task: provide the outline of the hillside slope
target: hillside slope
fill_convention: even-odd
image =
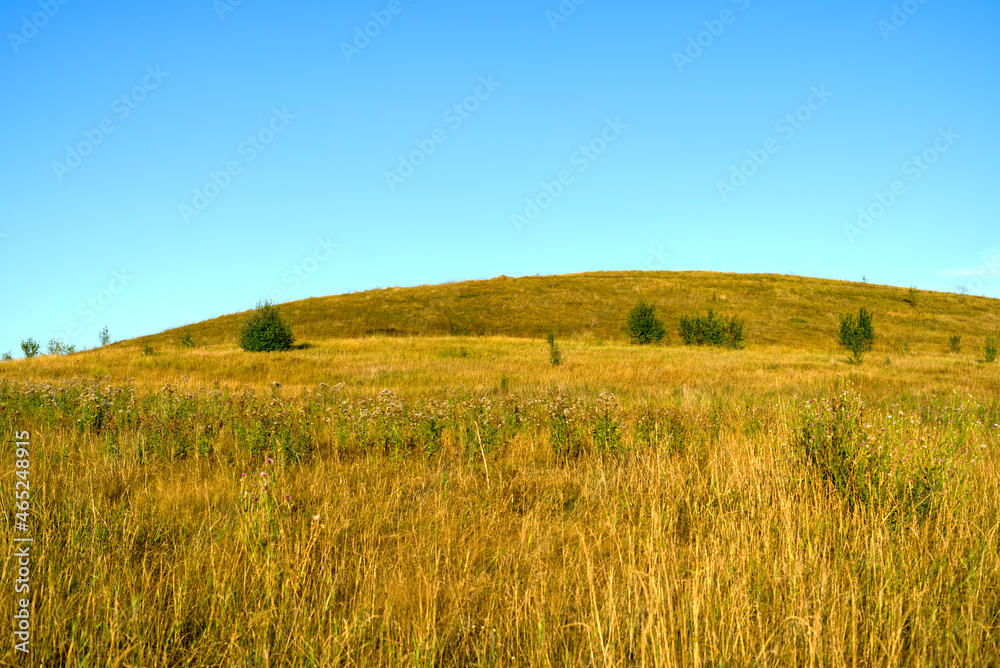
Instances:
[[[1000,328],[1000,300],[917,290],[915,306],[908,303],[907,288],[772,274],[740,274],[705,272],[588,272],[557,276],[510,277],[406,288],[390,288],[289,302],[280,306],[301,341],[362,337],[368,335],[416,336],[449,334],[464,335],[498,335],[534,338],[553,330],[560,338],[624,339],[623,325],[629,309],[642,298],[655,305],[668,330],[667,345],[680,344],[675,325],[682,314],[712,308],[725,315],[734,314],[746,320],[748,345],[776,344],[802,348],[828,350],[835,341],[839,313],[866,307],[873,311],[881,348],[894,351],[906,340],[911,347],[944,349],[951,334],[959,334],[970,342]],[[186,328],[200,344],[235,344],[238,328],[245,314],[232,314],[144,338],[154,345],[174,343]]]

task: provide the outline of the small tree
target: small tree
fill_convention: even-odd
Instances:
[[[99,339],[101,346],[106,346],[110,344],[111,340],[107,325],[99,332]]]
[[[268,301],[258,302],[256,309],[243,323],[239,336],[239,346],[247,351],[260,352],[280,351],[289,349],[294,344],[294,337],[289,325],[281,316],[276,306]]]
[[[32,338],[22,341],[20,345],[25,357],[29,359],[37,355],[41,349],[39,343]]]
[[[872,319],[872,314],[862,307],[856,320],[853,314],[840,314],[840,322],[839,343],[853,354],[853,363],[861,363],[864,354],[872,349],[874,341],[874,331]]]
[[[648,344],[661,341],[665,335],[665,331],[662,321],[656,317],[654,307],[645,301],[641,301],[633,307],[628,316],[626,330],[631,342],[635,344]]]
[[[561,352],[556,343],[554,333],[549,332],[547,336],[547,340],[550,350],[550,362],[553,366],[557,366],[561,364],[562,360]]]
[[[679,325],[679,334],[686,345],[705,345],[724,346],[736,349],[742,348],[744,344],[744,322],[735,316],[731,316],[728,320],[709,309],[706,316],[694,315],[686,315],[681,317]]]
[[[2,357],[2,361],[7,362],[5,361],[10,361],[14,358],[13,357],[10,351],[3,353]]]
[[[180,347],[191,348],[195,347],[195,343],[191,334],[189,330],[185,330],[179,340]]]
[[[47,351],[48,355],[64,355],[75,352],[75,345],[69,345],[63,343],[57,339],[51,339],[48,344]]]
[[[994,335],[988,335],[986,339],[984,350],[984,362],[991,363],[996,361],[998,353],[998,338]]]
[[[952,353],[959,353],[961,350],[961,335],[954,334],[949,337],[949,351]]]

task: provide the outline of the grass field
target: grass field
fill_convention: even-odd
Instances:
[[[29,432],[30,532],[3,523],[4,540],[31,535],[32,665],[169,666],[481,665],[486,666],[998,665],[1000,658],[1000,364],[980,362],[983,338],[999,324],[995,300],[920,292],[912,306],[905,289],[784,277],[630,273],[508,279],[331,297],[284,306],[304,347],[277,354],[246,354],[234,347],[236,316],[191,326],[196,348],[178,346],[179,330],[68,356],[49,356],[0,364],[0,429],[8,435],[3,516],[14,517],[15,433]],[[626,310],[641,297],[653,302],[669,325],[681,313],[712,307],[748,320],[748,346],[742,350],[683,347],[673,330],[666,345],[631,347],[620,332]],[[836,346],[836,313],[873,307],[878,335],[875,350],[856,366]],[[565,363],[552,367],[542,335],[556,330]],[[17,562],[11,549],[3,560],[3,582],[15,582]],[[3,664],[23,664],[9,642],[0,652]],[[947,353],[947,337],[962,334],[963,351]]]

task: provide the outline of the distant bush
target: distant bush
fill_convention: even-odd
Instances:
[[[143,342],[142,353],[147,356],[155,355],[155,350],[148,341]]]
[[[642,301],[633,307],[627,318],[626,331],[631,342],[635,344],[649,344],[661,341],[665,335],[665,331],[662,321],[656,317],[654,307],[646,302]]]
[[[5,361],[10,361],[14,358],[13,357],[10,351],[3,353],[2,357],[2,361],[7,362]]]
[[[195,347],[195,343],[191,334],[189,330],[185,330],[179,340],[180,347],[191,348]]]
[[[744,346],[744,322],[735,316],[728,319],[715,313],[710,308],[706,316],[694,315],[683,316],[680,320],[679,332],[682,339],[686,345],[707,345],[724,346],[736,349]]]
[[[986,339],[984,350],[984,362],[991,363],[996,361],[1000,344],[997,337],[993,335],[988,335]]]
[[[68,345],[63,343],[57,339],[51,339],[48,344],[47,349],[47,353],[50,355],[63,355],[75,352],[75,345]]]
[[[99,334],[99,339],[101,346],[106,346],[110,344],[111,340],[107,326],[105,326]]]
[[[961,350],[961,335],[954,334],[949,337],[949,351],[952,353],[959,353]]]
[[[916,307],[918,303],[918,292],[915,286],[912,286],[908,288],[906,297],[902,300],[907,303],[912,307]]]
[[[875,335],[872,319],[872,314],[862,307],[856,320],[853,314],[840,314],[840,321],[839,344],[853,353],[853,360],[856,364],[861,362],[864,354],[872,349]]]
[[[239,336],[239,346],[247,351],[260,352],[282,351],[291,348],[294,342],[294,337],[289,325],[281,316],[276,306],[269,301],[259,302],[256,309],[243,324]]]
[[[562,360],[561,352],[556,343],[554,333],[550,333],[546,336],[550,351],[550,362],[553,366],[557,366],[561,364]]]
[[[40,344],[32,338],[27,339],[22,341],[20,346],[24,354],[25,358],[32,358],[38,354],[40,350]]]

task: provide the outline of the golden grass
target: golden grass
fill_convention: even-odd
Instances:
[[[510,666],[923,666],[1000,664],[1000,365],[979,363],[979,338],[997,327],[996,301],[920,292],[916,308],[901,302],[905,289],[786,277],[628,272],[488,281],[340,296],[286,305],[304,348],[277,354],[249,354],[235,349],[235,316],[191,326],[198,348],[181,349],[177,331],[77,354],[0,363],[0,429],[31,432],[33,665],[168,666],[362,666],[385,665]],[[790,431],[804,420],[799,398],[827,394],[847,383],[868,400],[873,432],[901,466],[943,475],[927,512],[903,512],[891,505],[854,506],[805,461]],[[626,344],[618,331],[628,309],[640,296],[654,302],[666,318],[710,306],[749,320],[749,347],[740,351]],[[560,405],[552,388],[592,404],[612,390],[622,406],[623,447],[565,460],[553,451]],[[380,435],[357,426],[366,420],[388,432],[406,420],[434,424],[426,405],[461,407],[433,450],[381,447]],[[875,307],[878,343],[860,367],[835,346],[837,312]],[[274,440],[253,447],[239,429],[279,429],[281,419],[297,424],[312,446],[301,460],[285,456]],[[690,443],[660,431],[650,446],[639,437],[646,409],[680,429]],[[542,334],[556,329],[566,363],[553,368]],[[484,432],[516,413],[527,421],[498,441]],[[171,449],[158,441],[190,432],[205,437],[194,447]],[[16,561],[10,548],[2,560],[2,581],[13,583]],[[600,412],[589,412],[585,442],[593,449]],[[367,330],[396,328],[423,336],[361,336]],[[963,353],[947,355],[947,335],[963,334]],[[97,415],[113,404],[136,414],[129,418]],[[955,453],[940,469],[919,468],[941,453]],[[0,651],[3,665],[22,662],[8,642]],[[14,515],[12,493],[0,498],[5,517]],[[9,546],[16,534],[9,521],[0,532]],[[13,468],[4,467],[5,489],[13,489]],[[485,336],[446,336],[464,328]]]
[[[660,397],[680,391],[713,394],[804,393],[828,387],[840,377],[850,377],[859,388],[882,393],[956,392],[986,397],[1000,391],[1000,365],[981,363],[979,351],[968,350],[958,354],[935,352],[902,354],[877,345],[861,365],[849,364],[849,354],[828,343],[827,350],[801,350],[783,346],[755,346],[739,351],[697,347],[635,346],[622,342],[599,342],[580,339],[557,342],[566,361],[556,368],[549,363],[547,345],[541,340],[488,337],[373,337],[312,342],[307,349],[268,354],[244,352],[232,345],[221,344],[190,349],[164,345],[152,357],[142,354],[139,344],[123,344],[66,356],[46,356],[0,364],[0,378],[35,382],[71,379],[75,376],[106,378],[118,383],[131,379],[139,385],[154,388],[167,383],[197,387],[201,385],[234,388],[250,386],[262,389],[277,381],[290,391],[340,383],[364,390],[390,389],[402,395],[415,395],[460,386],[479,393],[497,387],[505,377],[511,390],[541,393],[554,384],[579,392],[598,392],[612,388],[625,400],[635,396]]]
[[[713,309],[718,313],[741,316],[746,322],[749,345],[782,345],[799,349],[827,350],[836,338],[839,313],[856,312],[863,306],[874,312],[876,328],[885,350],[897,350],[907,340],[913,353],[945,352],[950,334],[963,335],[967,348],[1000,328],[1000,310],[996,299],[917,290],[916,306],[908,304],[909,290],[899,287],[770,274],[736,274],[709,272],[647,272],[631,271],[495,279],[406,288],[391,288],[303,300],[280,306],[298,338],[309,342],[340,338],[355,338],[381,333],[396,335],[496,335],[518,338],[542,338],[551,330],[561,339],[574,338],[621,341],[628,311],[642,298],[654,304],[668,331],[667,343],[678,343],[677,322],[681,315]],[[145,337],[155,348],[175,344],[187,329],[198,344],[235,344],[239,325],[246,314],[233,314]]]
[[[530,666],[721,665],[995,665],[1000,659],[1000,483],[996,425],[969,426],[969,443],[988,447],[986,456],[946,488],[934,513],[891,521],[874,509],[852,510],[803,464],[786,437],[796,418],[794,407],[778,399],[756,403],[752,418],[741,406],[702,406],[725,411],[719,436],[705,447],[679,453],[670,447],[636,448],[622,455],[592,454],[566,464],[554,456],[544,431],[527,430],[487,458],[468,455],[454,436],[435,457],[368,455],[322,444],[303,464],[269,462],[223,437],[213,453],[174,460],[140,453],[143,431],[109,441],[98,434],[37,424],[27,415],[0,415],[32,430],[35,665],[191,666],[430,665]],[[6,556],[3,581],[13,582],[14,559]],[[905,422],[880,408],[879,425]],[[951,432],[946,424],[927,433],[939,439]],[[14,660],[9,643],[0,653],[6,663]],[[8,494],[2,510],[13,512]]]

